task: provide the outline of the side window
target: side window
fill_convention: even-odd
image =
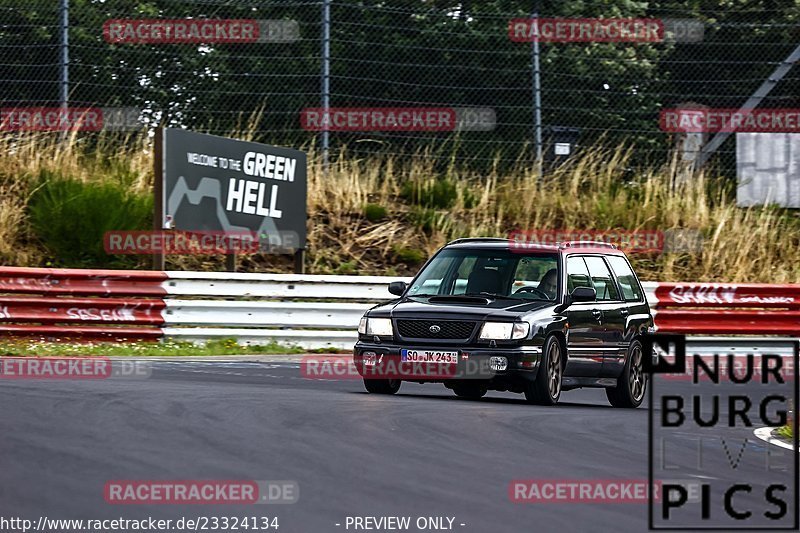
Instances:
[[[601,257],[595,256],[585,256],[585,260],[588,267],[592,282],[597,294],[597,301],[619,300],[619,294],[613,278],[605,262]]]
[[[613,271],[616,276],[625,301],[641,301],[642,296],[639,285],[635,276],[627,261],[623,257],[617,256],[609,256],[608,261]]]
[[[574,256],[567,257],[567,294],[571,293],[576,287],[592,287],[589,271],[582,257]]]

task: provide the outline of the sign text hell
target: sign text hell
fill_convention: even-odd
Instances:
[[[267,184],[259,181],[231,178],[229,182],[226,210],[274,218],[282,218],[282,210],[277,208],[278,185],[271,185],[269,193],[267,195]],[[244,158],[242,170],[246,175],[284,181],[293,182],[295,177],[296,159],[255,152],[247,152]]]

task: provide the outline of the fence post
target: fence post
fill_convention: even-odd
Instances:
[[[60,71],[59,100],[60,106],[64,108],[68,107],[69,89],[68,64],[69,60],[68,39],[69,9],[69,0],[61,0],[60,5],[60,60]]]
[[[536,154],[536,160],[535,162],[539,179],[542,175],[542,161],[543,157],[542,138],[541,97],[540,60],[540,45],[538,35],[539,0],[534,0],[533,24],[536,30],[533,42],[532,55],[534,120],[534,138]]]
[[[326,123],[330,104],[330,27],[331,23],[330,12],[330,0],[322,0],[322,54],[321,77],[321,102]],[[329,132],[327,126],[324,126],[321,133],[322,159],[324,176],[328,174],[329,162]]]

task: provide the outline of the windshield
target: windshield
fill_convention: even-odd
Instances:
[[[538,253],[524,254],[501,249],[470,250],[466,249],[449,249],[441,252],[424,268],[408,292],[408,296],[459,295],[492,296],[531,300],[556,300],[559,276],[557,254]]]

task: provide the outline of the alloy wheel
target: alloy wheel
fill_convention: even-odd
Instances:
[[[561,388],[561,359],[560,348],[558,342],[551,342],[548,351],[548,388],[551,398],[556,398],[559,396]]]
[[[636,345],[631,354],[629,377],[629,388],[632,398],[637,402],[641,400],[644,393],[646,376],[643,371],[642,364],[642,349],[640,345]]]

